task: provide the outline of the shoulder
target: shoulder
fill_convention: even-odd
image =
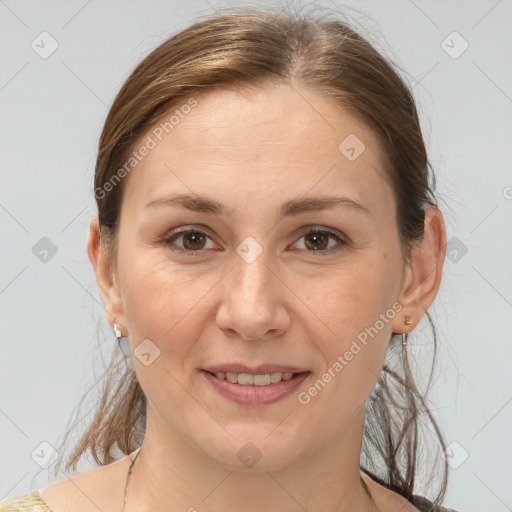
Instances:
[[[426,498],[421,496],[415,495],[414,497],[414,501],[418,508],[421,512],[458,512],[455,510],[450,508],[446,508],[441,506],[435,506],[431,501]]]
[[[404,497],[383,485],[378,481],[373,479],[362,471],[362,476],[374,499],[376,505],[379,510],[383,510],[391,512],[457,512],[455,510],[436,505],[426,498],[415,494],[410,501]]]
[[[17,496],[6,501],[0,502],[0,512],[53,512],[52,510],[41,498],[38,491],[33,491],[23,495]]]
[[[375,480],[363,472],[361,472],[361,476],[366,484],[369,491],[378,510],[393,512],[423,512],[404,497],[387,488],[375,479]]]
[[[77,474],[54,483],[40,490],[40,498],[47,507],[40,512],[96,512],[100,510],[107,512],[121,509],[125,482],[125,476],[131,460],[128,455],[110,464],[96,468],[87,472]],[[0,512],[4,511],[0,507]]]

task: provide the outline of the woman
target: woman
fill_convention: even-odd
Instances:
[[[98,214],[91,220],[88,249],[106,314],[118,340],[126,338],[131,352],[126,371],[115,389],[109,380],[95,417],[67,463],[68,471],[89,448],[101,468],[68,478],[0,505],[0,510],[81,511],[259,510],[388,511],[448,510],[441,505],[446,487],[446,464],[433,502],[416,494],[419,469],[437,471],[429,458],[419,463],[424,448],[419,426],[425,417],[443,450],[443,439],[414,381],[407,357],[407,339],[435,299],[441,281],[447,232],[430,183],[430,168],[412,95],[389,63],[371,45],[341,21],[241,10],[201,21],[166,41],[141,62],[121,89],[109,113],[100,140],[95,179]],[[116,460],[115,449],[126,455]]]

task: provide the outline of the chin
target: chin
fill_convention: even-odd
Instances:
[[[250,473],[255,473],[278,470],[292,464],[302,453],[297,452],[304,446],[304,442],[282,432],[277,433],[275,424],[271,429],[267,428],[256,429],[253,425],[250,429],[246,426],[239,426],[235,429],[225,428],[231,433],[232,437],[222,435],[222,439],[210,439],[209,445],[201,447],[203,452],[230,471]],[[236,429],[236,436],[232,431]]]

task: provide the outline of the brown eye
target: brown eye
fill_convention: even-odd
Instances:
[[[311,232],[304,236],[305,241],[305,245],[310,249],[317,250],[323,250],[327,248],[329,240],[329,236],[327,234],[318,232]]]
[[[199,232],[193,231],[189,231],[182,234],[183,238],[183,245],[186,249],[193,250],[198,250],[203,249],[206,241],[205,235]]]
[[[348,245],[347,241],[339,235],[330,231],[326,231],[315,229],[309,229],[299,240],[299,241],[303,240],[303,243],[306,249],[306,252],[315,253],[322,255],[329,253],[333,253],[343,248]],[[330,240],[334,240],[334,243],[330,244]]]
[[[170,245],[172,249],[186,253],[190,253],[190,255],[196,255],[195,251],[205,252],[202,250],[210,249],[215,246],[215,245],[208,235],[200,231],[194,230],[183,230],[181,231],[172,233],[163,239],[164,243]],[[210,242],[211,246],[207,246],[208,242]]]
[[[192,256],[203,254],[205,249],[215,249],[215,244],[208,235],[200,231],[190,229],[172,233],[164,239],[165,243],[171,246],[172,249],[183,253],[187,253]],[[309,229],[298,241],[302,240],[307,252],[323,255],[327,253],[333,253],[347,246],[349,242],[334,232],[315,229]],[[207,247],[209,242],[214,246]],[[334,244],[329,242],[334,240]]]

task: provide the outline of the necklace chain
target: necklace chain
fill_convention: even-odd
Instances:
[[[124,494],[124,500],[122,512],[125,512],[127,497],[127,493],[133,469],[141,451],[142,446],[137,453],[135,457],[131,463],[127,472],[126,478],[126,482]],[[369,499],[372,505],[375,506],[375,503],[371,494],[364,480],[360,476],[361,483],[363,487],[365,493]]]
[[[126,482],[124,494],[124,500],[122,512],[125,512],[126,503],[127,499],[127,493],[130,481],[132,471],[134,467],[136,461],[140,453],[142,448],[140,448],[136,455],[134,459],[131,463],[126,476]]]

